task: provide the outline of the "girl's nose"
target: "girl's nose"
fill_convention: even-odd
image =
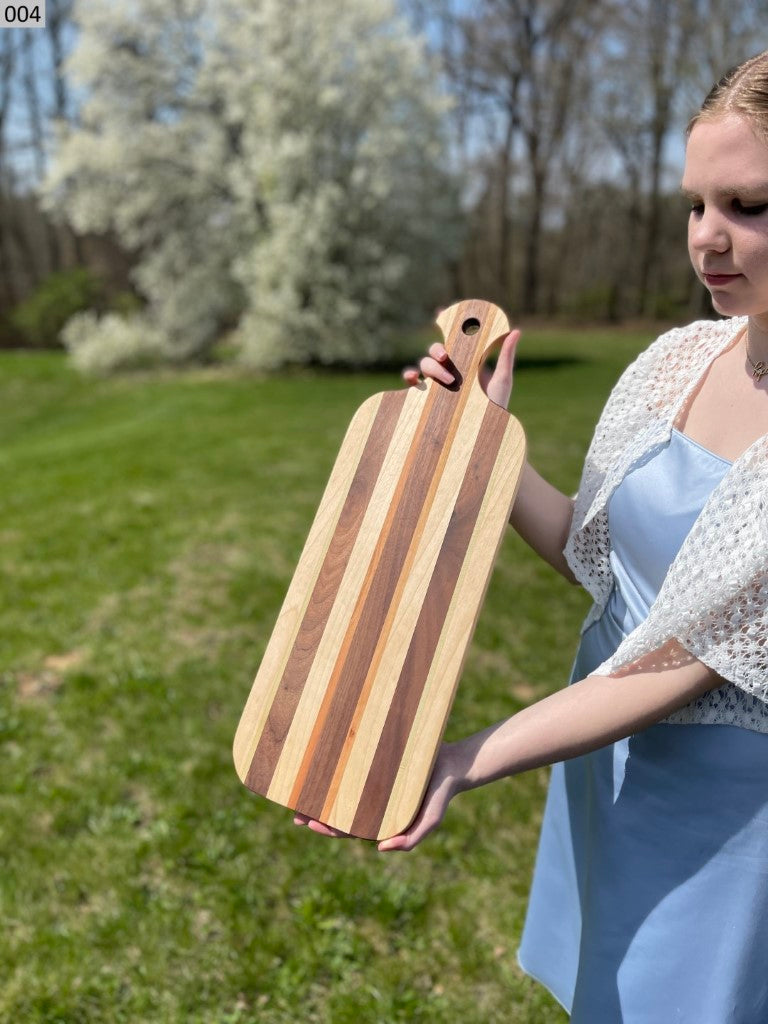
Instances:
[[[721,253],[727,251],[730,246],[730,237],[725,220],[719,211],[706,208],[700,213],[691,212],[689,223],[689,238],[691,246],[700,252],[712,251]]]

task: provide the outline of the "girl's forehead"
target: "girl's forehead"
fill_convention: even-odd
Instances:
[[[703,187],[724,195],[744,195],[745,190],[762,193],[764,199],[768,185],[768,146],[755,132],[754,128],[746,118],[734,114],[698,122],[691,130],[686,148],[685,168],[681,187],[684,193],[699,192]]]

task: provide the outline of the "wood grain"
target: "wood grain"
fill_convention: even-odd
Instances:
[[[470,299],[445,310],[437,320],[459,379],[451,389],[430,381],[421,386],[374,396],[361,406],[350,424],[234,738],[234,759],[238,774],[249,788],[279,803],[363,838],[379,839],[405,829],[417,811],[432,768],[495,559],[514,499],[526,448],[521,426],[511,415],[488,400],[477,381],[477,372],[491,346],[510,329],[503,313],[490,303]]]

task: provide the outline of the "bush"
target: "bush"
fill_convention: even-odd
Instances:
[[[124,313],[135,311],[139,301],[128,293],[121,293],[110,297],[105,282],[89,268],[78,267],[52,273],[21,303],[13,311],[10,318],[11,323],[26,344],[35,347],[54,347],[61,344],[61,333],[67,321],[76,314],[88,310],[102,311],[115,308]]]
[[[62,339],[71,356],[72,363],[81,371],[92,374],[106,374],[116,370],[145,368],[167,359],[168,342],[164,335],[141,312],[127,318],[111,311],[100,317],[90,311],[76,314],[66,325],[62,332]]]

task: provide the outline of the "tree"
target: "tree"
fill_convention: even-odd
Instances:
[[[392,330],[441,297],[436,283],[456,233],[454,190],[445,165],[442,129],[444,102],[435,92],[423,46],[397,18],[391,0],[294,0],[289,17],[279,0],[262,0],[244,7],[235,0],[141,0],[137,3],[80,0],[74,9],[81,36],[68,68],[87,92],[78,126],[62,126],[58,149],[45,188],[47,202],[81,231],[113,231],[136,255],[135,283],[148,305],[139,325],[170,360],[205,356],[224,328],[235,326],[245,359],[260,366],[309,361],[365,363],[382,355]],[[84,349],[99,347],[98,326],[91,317],[68,332]]]
[[[449,65],[454,94],[460,99],[461,133],[487,152],[486,159],[474,163],[484,173],[483,205],[491,200],[495,208],[496,283],[492,290],[501,302],[508,300],[512,287],[513,225],[520,223],[522,261],[519,287],[522,308],[529,313],[538,310],[542,291],[540,277],[543,238],[551,186],[559,174],[570,136],[579,128],[588,95],[591,51],[595,50],[609,0],[480,0],[469,8],[438,4],[443,38],[452,44]]]
[[[0,317],[31,291],[48,273],[61,267],[63,262],[61,238],[36,207],[33,192],[34,186],[43,176],[48,155],[49,133],[48,117],[53,109],[66,116],[66,89],[59,69],[66,47],[65,38],[68,23],[70,0],[48,0],[46,32],[36,32],[20,27],[3,29],[0,44],[0,215]]]

